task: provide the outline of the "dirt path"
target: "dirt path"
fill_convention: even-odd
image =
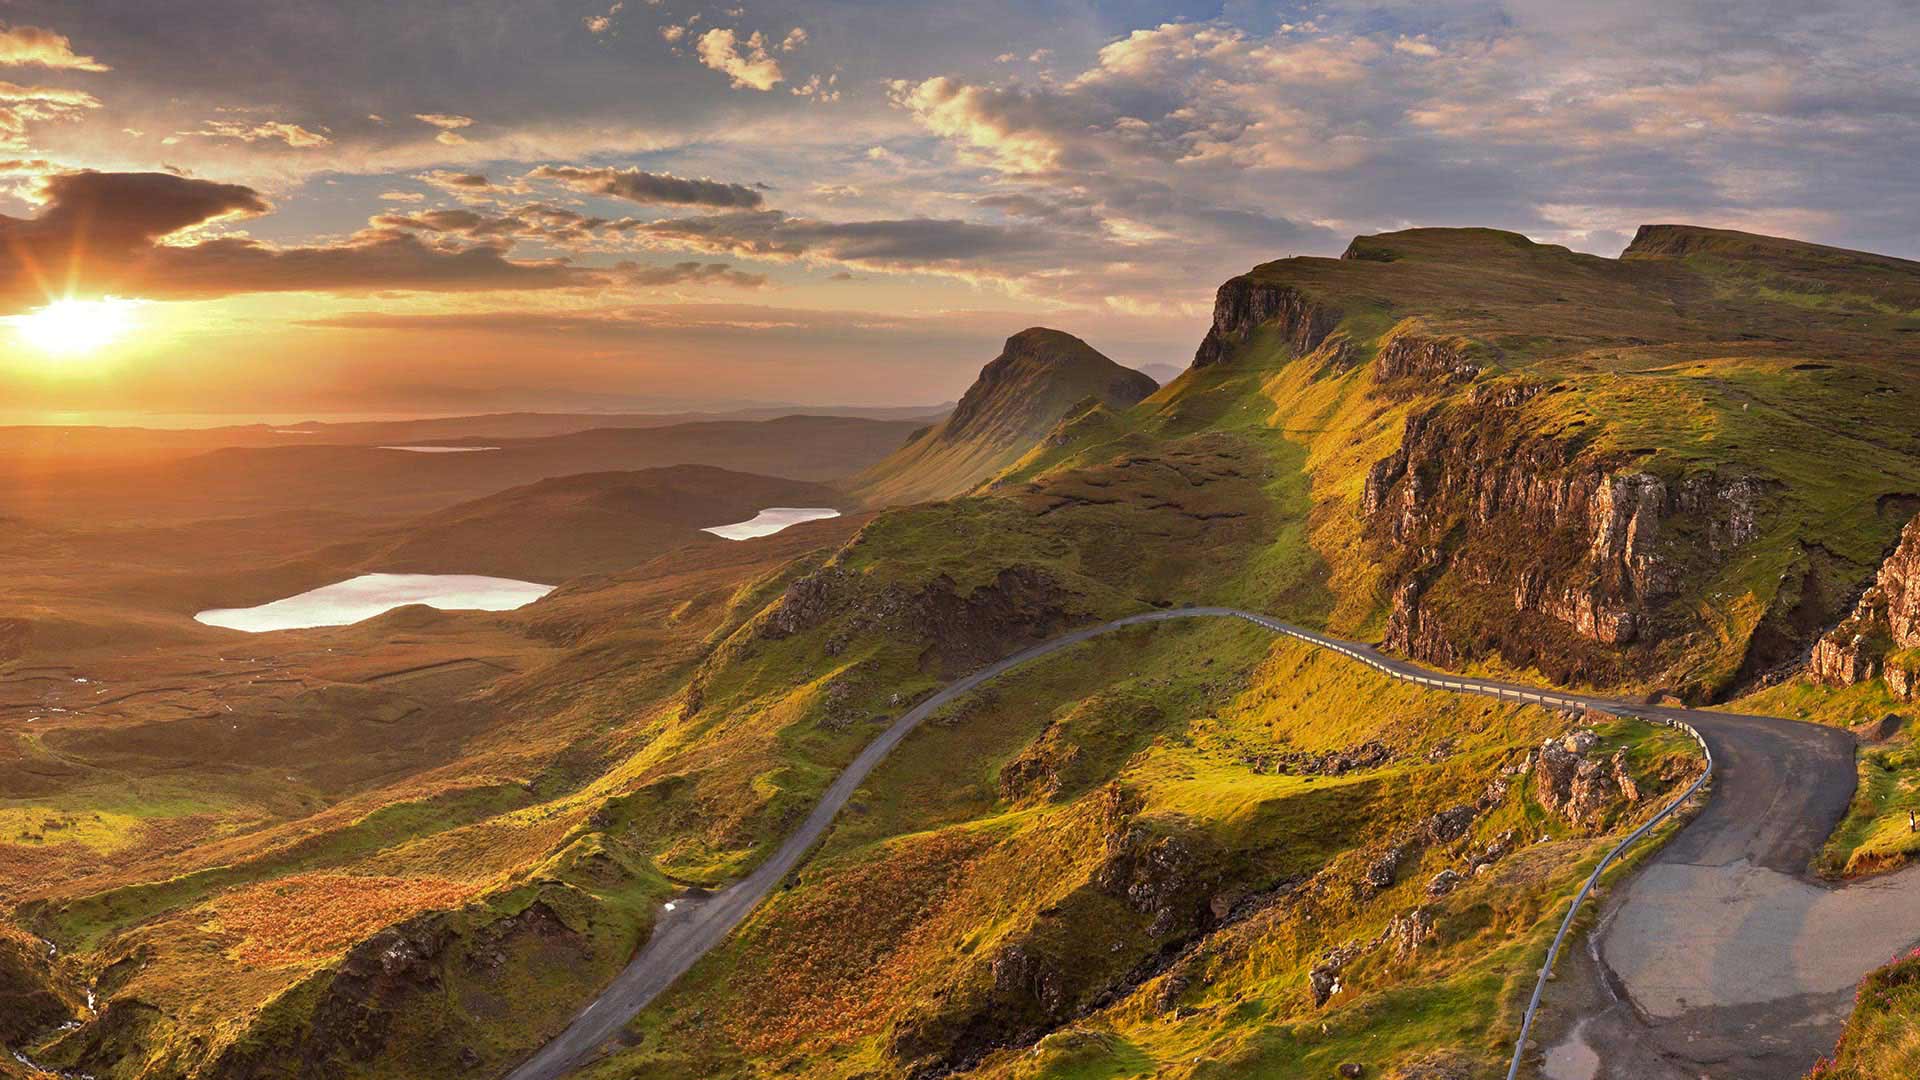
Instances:
[[[1628,715],[1684,719],[1704,734],[1718,769],[1709,806],[1604,905],[1601,930],[1573,954],[1543,1008],[1539,1039],[1551,1053],[1533,1055],[1530,1064],[1552,1080],[1643,1080],[1799,1077],[1835,1039],[1857,979],[1920,936],[1920,868],[1844,889],[1826,888],[1803,876],[1813,854],[1844,812],[1856,782],[1850,733],[1782,719],[1644,706],[1612,699],[1433,672],[1361,645],[1232,608],[1198,607],[1157,611],[1085,628],[1025,650],[950,684],[896,721],[843,771],[799,829],[750,876],[710,896],[675,901],[629,966],[551,1042],[509,1074],[507,1080],[555,1080],[597,1053],[626,1023],[729,934],[801,861],[879,762],[933,711],[1017,666],[1128,625],[1182,618],[1234,617],[1348,656],[1394,678],[1445,690]]]

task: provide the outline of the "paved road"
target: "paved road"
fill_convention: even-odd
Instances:
[[[1643,706],[1612,699],[1433,672],[1358,644],[1233,608],[1197,607],[1150,612],[1082,629],[1022,651],[947,686],[896,721],[844,770],[798,830],[746,878],[711,896],[679,900],[660,919],[649,942],[610,986],[557,1037],[509,1075],[508,1080],[554,1080],[589,1058],[633,1017],[732,931],[802,860],[879,762],[932,712],[1016,666],[1128,625],[1192,617],[1236,617],[1347,656],[1393,677],[1440,689],[1547,705],[1685,720],[1701,732],[1714,753],[1718,771],[1711,804],[1605,907],[1598,947],[1574,958],[1579,978],[1561,980],[1549,1000],[1542,1040],[1551,1039],[1550,1080],[1661,1080],[1665,1077],[1798,1077],[1831,1042],[1844,1012],[1808,1010],[1807,991],[1844,996],[1859,976],[1920,934],[1920,874],[1894,875],[1893,885],[1824,890],[1802,877],[1806,864],[1846,808],[1854,783],[1852,737],[1844,731],[1773,718]],[[1795,1071],[1726,1072],[1762,1060]],[[1817,897],[1873,897],[1822,907]],[[1778,1038],[1767,1055],[1739,1048]]]

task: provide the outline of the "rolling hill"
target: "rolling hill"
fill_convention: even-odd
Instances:
[[[699,530],[749,519],[762,509],[773,506],[842,508],[847,496],[825,485],[692,465],[623,472],[590,473],[544,480],[442,510],[373,539],[379,550],[362,562],[370,570],[421,573],[476,573],[548,582],[629,569],[670,548],[697,542],[730,543]]]

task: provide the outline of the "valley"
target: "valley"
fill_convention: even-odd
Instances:
[[[1689,789],[1706,764],[1676,718],[1698,727],[1715,757],[1709,791],[1608,870],[1548,989],[1521,1075],[1798,1077],[1835,1052],[1827,1077],[1899,1075],[1902,1025],[1920,1014],[1899,963],[1875,975],[1889,990],[1853,1008],[1853,984],[1915,939],[1905,811],[1920,804],[1908,722],[1911,525],[1920,509],[1920,386],[1912,371],[1920,266],[1875,255],[1691,226],[1649,226],[1614,260],[1485,229],[1423,229],[1354,238],[1343,257],[1268,262],[1224,283],[1191,365],[1162,387],[1060,330],[1020,330],[945,417],[788,416],[587,428],[525,417],[355,429],[351,443],[179,445],[65,462],[37,450],[5,459],[0,558],[0,992],[6,1045],[43,1067],[103,1077],[1051,1077],[1352,1075],[1454,1080],[1503,1075],[1541,962],[1578,885],[1619,841]],[[240,616],[378,575],[369,618],[250,623]],[[518,592],[440,597],[441,574]]]

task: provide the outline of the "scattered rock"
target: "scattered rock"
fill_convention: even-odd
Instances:
[[[1427,888],[1428,895],[1432,897],[1444,896],[1454,890],[1463,879],[1459,873],[1449,867],[1440,871],[1429,881]]]
[[[1322,1006],[1341,991],[1340,975],[1345,966],[1362,954],[1358,946],[1348,945],[1335,948],[1327,952],[1319,963],[1310,969],[1308,976],[1309,989],[1315,1007]]]
[[[1465,805],[1438,812],[1428,819],[1425,827],[1428,840],[1436,844],[1450,843],[1466,833],[1477,813],[1475,806]]]
[[[1341,1064],[1336,1071],[1338,1076],[1352,1080],[1365,1076],[1365,1068],[1362,1064],[1349,1062]]]

